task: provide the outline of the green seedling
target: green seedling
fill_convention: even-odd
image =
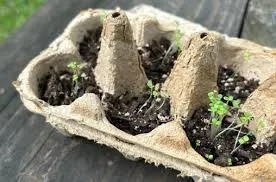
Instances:
[[[243,57],[245,61],[248,61],[250,59],[250,55],[248,51],[246,51],[243,53]]]
[[[232,166],[233,164],[232,163],[232,159],[230,158],[228,158],[227,162],[228,166]]]
[[[228,102],[233,102],[234,101],[234,97],[232,96],[224,96],[223,99],[225,100],[227,105],[230,103]]]
[[[140,108],[138,111],[138,113],[142,112],[142,110],[150,101],[152,97],[156,98],[157,97],[168,98],[169,96],[167,92],[159,91],[160,89],[159,90],[159,86],[158,84],[154,85],[152,81],[153,80],[149,80],[146,84],[146,85],[150,90],[150,96],[146,101]],[[156,109],[156,111],[160,109],[161,109],[164,104],[166,99],[163,99],[163,101],[161,105]],[[147,113],[151,108],[152,110],[153,105],[152,104],[150,108],[149,106],[149,109],[144,113]]]
[[[198,138],[195,142],[196,147],[199,147],[201,144],[201,142]]]
[[[214,140],[219,136],[226,132],[227,131],[231,130],[232,131],[238,131],[238,132],[235,143],[233,148],[234,148],[232,152],[230,153],[232,154],[242,145],[246,144],[250,139],[249,137],[253,135],[250,133],[248,133],[240,138],[240,134],[244,132],[242,132],[242,128],[247,125],[248,125],[249,121],[253,119],[252,114],[249,112],[245,112],[239,117],[238,118],[239,112],[236,116],[237,121],[233,120],[233,122],[226,128],[224,128],[221,132],[220,129],[222,121],[225,116],[229,111],[229,104],[232,103],[233,107],[239,110],[241,101],[237,99],[236,101],[233,96],[222,96],[221,94],[217,94],[217,92],[213,91],[214,92],[209,92],[208,95],[210,102],[210,108],[207,110],[211,112],[211,138]],[[258,120],[258,127],[264,127],[264,123],[263,118],[262,118]],[[222,97],[226,102],[225,104],[222,100]],[[236,123],[238,125],[234,126],[232,126]],[[218,134],[216,132],[220,131]],[[237,146],[238,142],[240,144]]]
[[[73,72],[72,79],[72,89],[71,94],[72,96],[74,92],[73,91],[74,86],[77,84],[81,70],[83,66],[79,63],[74,61],[72,62],[71,62],[66,66]]]
[[[211,112],[211,125],[212,123],[211,130],[211,137],[213,140],[219,136],[220,135],[229,130],[233,130],[235,128],[231,128],[234,123],[234,122],[222,131],[219,133],[218,133],[220,130],[222,121],[225,116],[229,111],[229,106],[231,102],[233,106],[233,107],[239,110],[241,101],[239,99],[235,100],[233,96],[223,96],[215,91],[211,92],[209,92],[208,95],[210,103],[210,108],[207,110]],[[251,119],[249,113],[247,113],[241,117],[242,119],[243,124],[247,123],[246,122],[246,120],[250,120]],[[226,103],[223,102],[222,99],[226,101]],[[239,127],[241,126],[240,124]]]
[[[214,159],[213,155],[211,154],[205,154],[205,158],[210,161]]]
[[[174,37],[174,41],[170,46],[166,52],[165,56],[163,58],[162,63],[167,57],[167,56],[173,52],[173,53],[178,52],[178,53],[181,52],[182,48],[181,47],[181,40],[183,36],[183,34],[180,29],[179,27],[179,23],[177,22],[176,21],[177,27],[175,31]],[[174,50],[174,47],[176,47],[176,50]],[[172,51],[173,50],[175,51]]]
[[[175,44],[176,46],[178,51],[180,52],[182,50],[181,45],[181,40],[183,36],[183,34],[180,29],[179,26],[178,26],[175,32]]]
[[[240,107],[241,100],[237,99],[238,100],[233,100],[232,103],[233,107],[237,109],[241,108]]]
[[[249,135],[244,135],[243,137],[239,138],[238,142],[239,142],[240,145],[246,144],[249,140]]]
[[[212,140],[216,135],[217,133],[221,128],[221,123],[223,119],[227,112],[228,112],[229,108],[228,104],[224,103],[222,100],[223,96],[215,91],[211,92],[209,92],[208,95],[210,103],[210,108],[207,110],[211,112],[211,136]]]
[[[252,118],[252,114],[248,112],[247,112],[243,113],[243,114],[239,119],[241,120],[239,122],[243,125],[247,125],[248,123]]]
[[[151,95],[151,96],[156,97],[160,96],[160,97],[164,98],[168,98],[169,96],[167,92],[159,91],[157,90],[159,90],[159,86],[155,85],[154,86],[152,80],[149,80],[146,85],[148,85],[146,86],[150,89]]]
[[[243,145],[248,143],[250,139],[251,136],[252,138],[253,134],[250,132],[245,135],[239,138],[239,134],[238,134],[235,144],[234,148],[231,153],[232,154]],[[238,140],[239,145],[236,147],[236,144]]]

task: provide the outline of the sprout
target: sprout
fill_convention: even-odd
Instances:
[[[244,60],[247,61],[250,59],[250,55],[248,51],[246,50],[243,55]]]
[[[156,97],[161,96],[163,98],[168,98],[169,96],[167,92],[159,91],[157,90],[159,90],[159,86],[158,84],[154,85],[153,84],[152,80],[149,80],[146,85],[150,90],[151,94],[151,96]]]
[[[246,144],[249,140],[249,139],[248,135],[245,135],[238,140],[240,145]]]
[[[228,166],[232,166],[233,164],[232,163],[232,159],[230,158],[228,158],[227,162]]]
[[[248,112],[247,112],[243,113],[243,115],[238,119],[240,119],[240,123],[244,125],[247,125],[248,123],[252,118],[252,114]]]
[[[211,154],[205,154],[205,158],[206,158],[210,161],[214,159],[214,156]]]
[[[74,94],[73,89],[74,87],[77,83],[79,76],[80,73],[83,66],[83,65],[77,62],[73,61],[71,62],[66,66],[71,70],[72,70],[73,73],[72,78],[72,87],[71,96],[75,95]]]
[[[201,141],[198,139],[197,138],[195,145],[196,143],[196,147],[199,147],[201,145]]]

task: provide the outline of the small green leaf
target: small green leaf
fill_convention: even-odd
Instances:
[[[229,101],[233,101],[234,99],[234,97],[232,96],[224,96],[224,98],[223,96],[224,100]]]
[[[216,112],[218,110],[216,108],[212,107],[207,110],[211,112]]]
[[[250,59],[250,55],[248,51],[245,51],[243,55],[245,61],[248,61]]]
[[[212,125],[217,126],[219,126],[221,123],[221,121],[216,118],[212,118],[211,122],[212,120]]]
[[[157,91],[153,91],[152,94],[155,98],[156,97],[160,95],[159,94]]]
[[[72,78],[73,81],[77,81],[78,79],[78,75],[76,74],[75,73],[72,77]]]
[[[243,114],[240,118],[240,122],[245,125],[249,123],[248,122],[252,119],[252,117],[251,113],[247,112],[243,113]]]
[[[209,160],[213,160],[213,155],[211,154],[205,154],[205,157]]]
[[[235,108],[239,108],[240,106],[240,104],[241,100],[237,99],[239,100],[233,100],[232,103]]]
[[[208,95],[209,98],[214,98],[215,94],[214,92],[209,92]]]
[[[71,69],[75,69],[77,65],[77,62],[71,62],[66,66]]]
[[[218,99],[222,99],[224,97],[220,94],[218,94]]]
[[[227,161],[228,165],[228,166],[232,166],[232,159],[230,158],[229,157]]]
[[[196,141],[196,145],[198,148],[201,144],[201,141],[197,139]]]
[[[153,89],[153,85],[152,80],[149,80],[147,83],[147,87],[151,89]]]
[[[241,145],[242,145],[248,142],[249,140],[249,139],[248,135],[245,135],[238,140]]]

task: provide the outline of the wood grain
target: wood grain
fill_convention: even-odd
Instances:
[[[191,181],[191,178],[176,178],[177,171],[147,164],[142,161],[134,162],[126,159],[117,151],[109,148],[81,138],[69,138],[60,134],[45,122],[43,117],[33,114],[26,110],[20,101],[18,95],[12,87],[11,82],[16,79],[21,70],[27,65],[29,61],[41,51],[62,32],[65,27],[74,16],[81,10],[89,8],[111,8],[114,6],[120,6],[124,9],[129,9],[141,3],[147,3],[161,9],[188,19],[202,24],[211,29],[235,36],[238,35],[243,12],[247,0],[225,0],[221,1],[213,0],[173,0],[169,1],[161,0],[133,0],[127,1],[119,0],[114,3],[109,1],[73,0],[49,0],[35,15],[34,14],[24,26],[15,32],[7,40],[4,44],[0,45],[0,88],[5,88],[5,93],[0,96],[0,181],[20,181],[24,182],[41,181],[77,182],[96,181],[110,181],[114,182],[131,181],[159,182],[172,181]]]
[[[242,37],[251,40],[260,44],[276,48],[276,1],[274,0],[258,1],[260,0],[251,0],[249,4],[248,10],[246,16],[242,33]]]

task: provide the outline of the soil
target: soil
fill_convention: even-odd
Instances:
[[[72,73],[68,71],[59,71],[53,67],[51,68],[49,73],[39,81],[39,94],[41,99],[54,106],[63,105],[68,105],[72,103],[76,99],[81,96],[85,93],[94,93],[101,96],[101,90],[96,84],[93,71],[92,70],[92,64],[88,63],[82,68],[81,73],[78,77],[77,82],[72,82]]]
[[[79,52],[83,60],[92,64],[92,68],[95,68],[97,61],[98,56],[98,52],[100,51],[101,40],[100,36],[101,38],[102,27],[100,27],[95,30],[96,31],[88,31],[82,42],[80,43],[79,48]]]
[[[243,165],[255,160],[263,155],[267,153],[275,153],[276,145],[272,144],[268,146],[265,145],[261,146],[255,144],[255,136],[250,136],[249,142],[240,146],[238,150],[232,154],[230,153],[233,151],[235,142],[239,129],[238,127],[236,131],[230,131],[223,134],[218,137],[214,140],[210,139],[210,132],[211,128],[210,121],[210,114],[205,108],[199,108],[194,114],[190,120],[184,123],[184,129],[191,144],[194,149],[201,155],[206,159],[206,154],[213,155],[213,159],[208,161],[220,166],[230,166],[227,160],[231,159],[232,164],[231,166]],[[229,118],[225,118],[222,123],[222,129],[227,128],[231,123]],[[241,137],[248,133],[248,129],[244,128],[240,131],[244,132],[239,136]],[[196,146],[197,140],[200,140],[200,146]]]
[[[259,80],[256,80],[252,79],[248,80],[241,76],[237,73],[231,68],[226,65],[225,66],[221,66],[219,67],[218,78],[217,84],[219,88],[219,93],[226,96],[232,96],[236,99],[240,99],[243,103],[249,95],[259,86]]]
[[[145,93],[139,98],[133,98],[126,100],[123,96],[116,98],[106,93],[102,93],[102,90],[97,86],[93,70],[95,68],[97,61],[98,53],[100,49],[100,38],[102,27],[100,27],[94,31],[88,31],[87,34],[79,46],[79,52],[85,63],[83,67],[79,72],[77,82],[72,81],[73,73],[67,70],[60,71],[56,68],[52,67],[47,75],[42,78],[39,82],[39,90],[40,98],[45,101],[54,106],[61,105],[67,105],[71,103],[76,99],[86,93],[95,93],[101,98],[103,106],[105,107],[107,117],[111,123],[121,130],[134,135],[149,132],[161,124],[172,120],[172,116],[170,116],[170,103],[169,98],[159,96],[155,97],[151,95],[150,90],[145,85]],[[138,49],[146,74],[149,80],[152,80],[153,84],[159,84],[159,92],[161,88],[161,83],[163,83],[169,74],[173,66],[179,52],[175,48],[166,53],[172,43],[166,38],[162,37],[158,42],[154,40],[150,43]]]
[[[145,70],[146,76],[147,74],[148,79],[153,81],[153,83],[163,83],[169,75],[179,54],[180,53],[176,47],[172,47],[170,51],[167,51],[170,49],[171,43],[168,39],[167,39],[163,37],[158,41],[152,40],[151,44],[146,44],[145,46],[138,48],[138,52],[141,56],[142,60],[142,64]]]
[[[107,96],[104,100],[107,104],[108,109],[106,112],[108,118],[110,122],[118,128],[128,133],[135,135],[143,133],[147,133],[151,131],[155,128],[163,123],[169,122],[173,119],[170,113],[170,103],[169,98],[155,97],[151,96],[150,92],[149,92],[138,98],[132,98],[129,102],[123,99],[117,98],[112,98],[112,96]]]
[[[234,148],[235,142],[240,128],[238,128],[234,131],[232,130],[221,135],[215,139],[211,139],[210,134],[211,130],[211,126],[210,122],[211,118],[210,113],[206,108],[199,108],[195,112],[190,120],[186,121],[183,120],[184,125],[184,129],[188,137],[193,148],[207,160],[217,165],[224,166],[233,166],[246,164],[253,161],[261,156],[266,153],[270,153],[275,152],[276,145],[272,144],[269,146],[259,146],[255,144],[255,137],[252,135],[249,136],[250,140],[245,144],[241,145],[235,152],[232,152]],[[232,95],[236,99],[240,99],[243,103],[249,95],[251,93],[257,88],[259,84],[259,80],[248,80],[236,73],[230,68],[226,66],[220,66],[219,71],[218,77],[218,81],[219,93],[228,96]],[[223,119],[222,124],[222,130],[228,127],[232,122],[237,111],[230,106],[230,110],[233,116],[227,116]],[[247,128],[243,127],[240,137],[244,136],[249,132]],[[206,154],[213,155],[213,159],[207,159]],[[230,158],[232,164],[228,163]],[[201,142],[198,145],[198,139]]]
[[[82,42],[80,43],[79,48],[79,52],[83,60],[86,62],[82,68],[76,82],[73,82],[72,77],[73,73],[67,70],[60,71],[55,67],[51,67],[49,73],[39,80],[38,81],[40,99],[41,99],[54,106],[61,105],[68,105],[72,103],[76,99],[81,96],[85,93],[94,93],[100,96],[102,95],[101,90],[96,83],[94,74],[93,69],[96,65],[97,60],[101,42],[100,38],[102,27],[98,27],[95,31],[88,31]]]

